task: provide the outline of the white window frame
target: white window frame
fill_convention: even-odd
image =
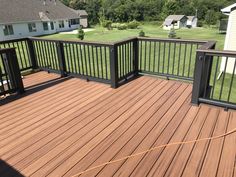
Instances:
[[[33,32],[37,32],[36,23],[28,23],[28,29],[30,33]]]
[[[9,25],[5,25],[4,24],[3,29],[4,36],[14,35],[14,32],[13,25],[7,24]]]

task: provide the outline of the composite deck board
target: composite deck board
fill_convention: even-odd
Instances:
[[[163,80],[147,76],[140,77],[116,89],[112,89],[109,85],[72,78],[65,79],[56,74],[49,74],[45,72],[39,72],[24,77],[23,81],[27,91],[25,95],[0,106],[0,176],[14,176],[14,170],[25,176],[50,176],[54,177],[61,176],[71,177],[82,171],[100,164],[146,150],[159,145],[176,142],[194,140],[219,135],[234,129],[236,124],[236,112],[231,110],[227,112],[220,108],[209,106],[203,104],[197,107],[190,104],[191,98],[192,85],[184,82]],[[236,159],[236,134],[219,139],[163,148],[129,159],[95,169],[80,176],[86,177],[95,176],[138,176],[171,176],[175,177],[180,176],[216,176],[235,177],[236,173],[235,167]]]

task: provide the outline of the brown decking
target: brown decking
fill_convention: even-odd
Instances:
[[[154,147],[160,145],[173,142],[191,140],[219,135],[235,128],[236,124],[236,112],[230,111],[226,112],[222,109],[203,105],[196,107],[190,104],[192,85],[181,82],[162,80],[155,78],[143,76],[117,89],[111,89],[109,85],[92,82],[88,82],[78,79],[69,79],[50,86],[4,105],[0,107],[0,159],[0,176],[20,176],[19,172],[24,176],[33,176],[37,177],[44,176],[72,176],[91,167]],[[236,134],[232,134],[226,138],[164,148],[137,157],[96,169],[81,176],[99,176],[103,177],[118,176],[124,177],[129,176],[139,177],[150,176],[171,176],[176,177],[180,176],[193,177],[197,176],[210,177],[236,177],[235,165],[236,153]],[[41,72],[25,77],[24,81],[26,86],[32,88],[39,83],[58,78],[58,76]],[[18,170],[18,174],[12,172]]]

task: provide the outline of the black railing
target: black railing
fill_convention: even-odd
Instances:
[[[192,103],[197,104],[202,102],[222,106],[229,108],[235,108],[235,83],[234,79],[235,75],[235,65],[229,75],[227,72],[229,63],[235,64],[236,53],[226,51],[214,51],[216,42],[174,39],[144,38],[138,38],[136,37],[113,43],[107,43],[79,41],[52,40],[40,38],[32,38],[1,42],[0,45],[1,48],[12,47],[16,47],[16,53],[21,71],[28,69],[34,69],[38,68],[45,71],[60,73],[63,77],[69,75],[110,84],[114,89],[126,81],[137,76],[139,74],[150,74],[168,78],[173,78],[182,80],[193,81],[193,86]],[[225,63],[225,68],[220,66],[221,60]],[[221,70],[222,76],[217,79]]]
[[[92,42],[74,41],[52,40],[47,40],[39,38],[30,38],[33,44],[34,51],[37,65],[38,63],[38,68],[52,72],[61,73],[62,76],[68,75],[72,75],[72,76],[84,78],[88,80],[93,80],[102,82],[106,83],[110,83],[110,51],[111,43],[98,43]]]
[[[31,69],[33,65],[32,64],[30,56],[30,52],[28,42],[29,40],[26,38],[22,39],[20,39],[5,41],[1,41],[0,44],[0,49],[13,48],[15,48],[16,53],[19,65],[21,71],[23,71]]]
[[[139,71],[142,73],[153,74],[170,78],[174,78],[193,81],[194,70],[196,54],[196,50],[202,45],[206,43],[206,41],[183,40],[177,39],[169,39],[147,38],[139,38]]]
[[[15,92],[23,93],[24,92],[24,88],[21,76],[19,65],[17,59],[16,53],[14,48],[9,48],[7,49],[0,49],[0,94],[1,96]]]
[[[198,62],[201,67],[196,67],[196,77],[193,94],[193,98],[193,103],[204,103],[211,104],[227,108],[231,108],[236,109],[236,83],[235,79],[236,75],[236,52],[230,51],[221,51],[213,50],[201,49],[197,51],[198,53]],[[198,96],[194,94],[198,93]]]

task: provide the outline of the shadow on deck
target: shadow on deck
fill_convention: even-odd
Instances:
[[[227,112],[220,108],[202,104],[198,107],[190,105],[192,85],[187,83],[163,80],[147,76],[143,76],[122,86],[117,89],[113,89],[108,85],[71,78],[24,96],[0,107],[0,156],[4,164],[8,164],[23,176],[66,176],[71,177],[82,171],[100,164],[155,147],[162,144],[199,139],[223,134],[235,128],[236,122],[236,112],[232,111]],[[236,148],[236,134],[231,135],[220,139],[164,148],[143,155],[95,169],[80,176],[99,176],[103,177],[116,176],[160,176],[184,176],[189,177],[202,176],[213,177],[217,176],[232,177],[236,174],[235,168]],[[57,75],[41,72],[25,77],[24,84],[28,87],[34,88],[32,85],[57,79]],[[0,167],[0,176],[6,176],[12,173],[6,165]]]

